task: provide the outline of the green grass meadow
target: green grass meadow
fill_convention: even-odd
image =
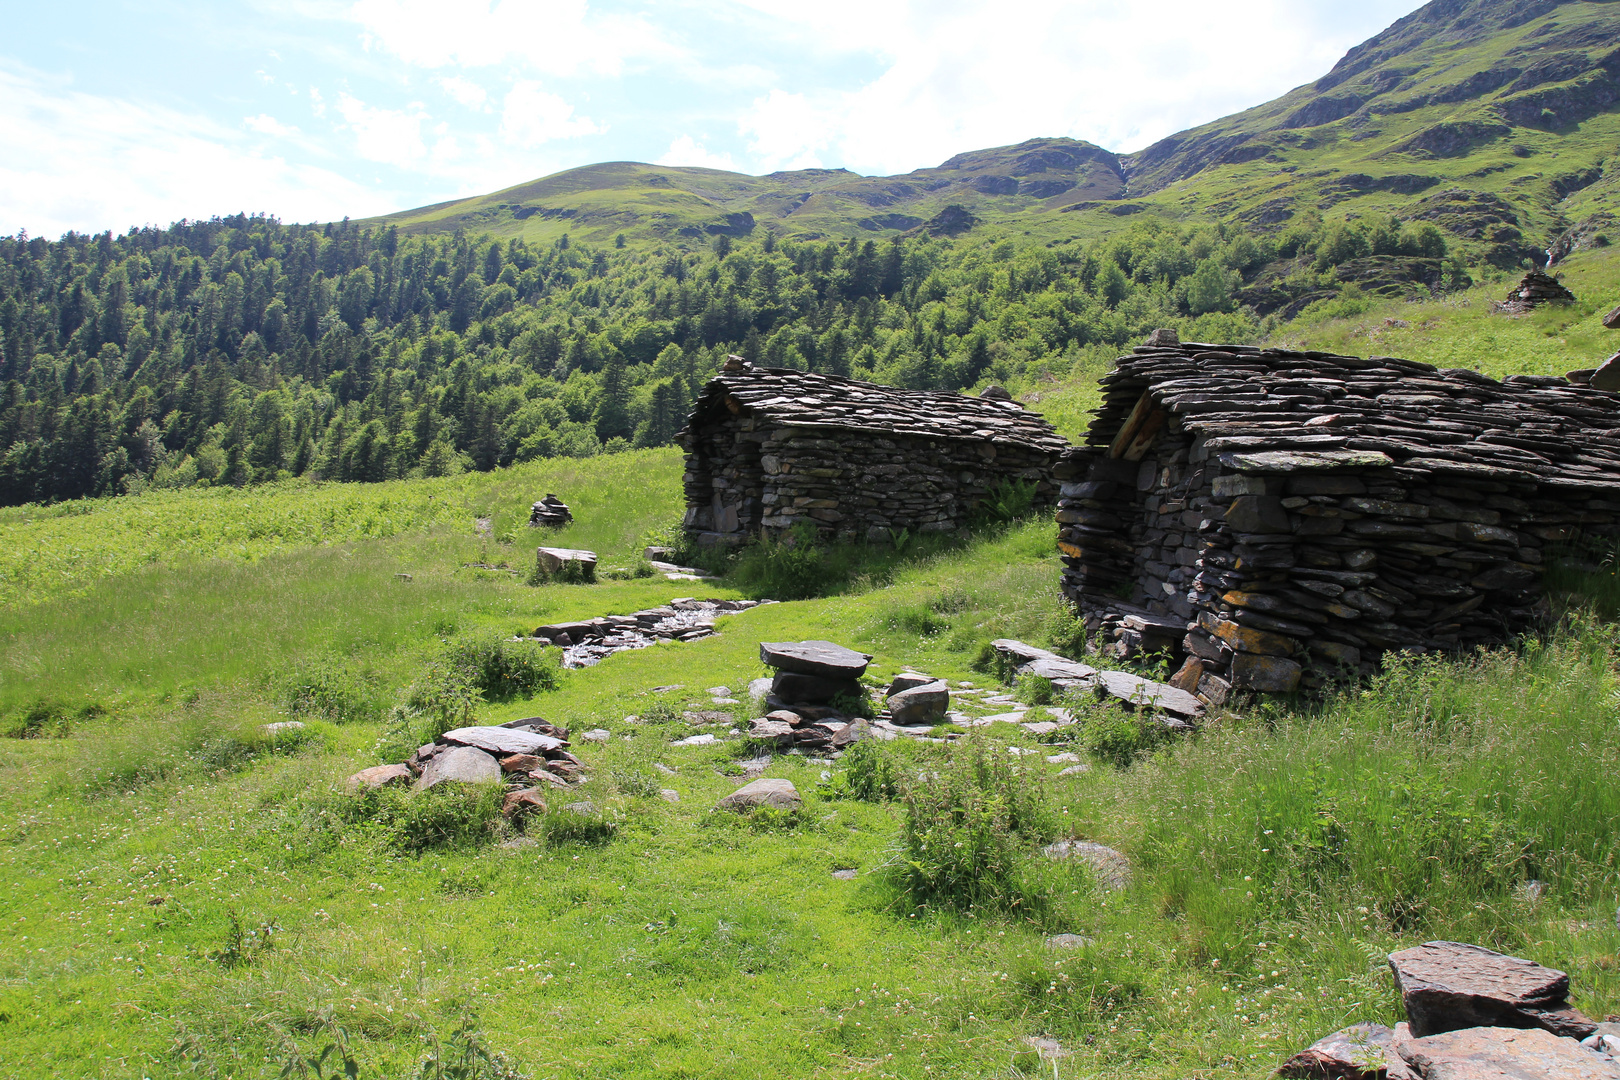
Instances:
[[[178,492],[0,512],[0,636],[0,1023],[0,1076],[103,1078],[317,1076],[308,1059],[341,1040],[362,1077],[413,1077],[475,1044],[490,1056],[472,1075],[551,1077],[1264,1077],[1303,1044],[1351,1022],[1400,1018],[1385,954],[1435,937],[1474,941],[1569,970],[1576,1005],[1597,1018],[1620,1013],[1620,721],[1620,633],[1591,606],[1615,595],[1613,576],[1560,580],[1559,622],[1514,646],[1461,658],[1412,660],[1328,702],[1239,702],[1191,739],[1159,745],[1122,714],[1079,701],[1082,723],[1041,740],[1001,723],[954,743],[883,743],[864,761],[916,797],[981,762],[1001,780],[972,811],[1003,822],[1011,784],[1037,815],[1004,843],[998,902],[919,901],[908,831],[938,825],[947,849],[961,821],[917,819],[906,802],[851,798],[855,766],[776,756],[764,775],[791,778],[806,800],[800,812],[739,815],[712,808],[741,781],[743,705],[692,722],[680,715],[760,676],[759,641],[824,637],[872,652],[874,686],[908,665],[979,688],[999,685],[981,661],[993,637],[1067,641],[1052,524],[1022,521],[899,555],[850,554],[820,599],[783,602],[724,617],[714,638],[618,654],[537,694],[478,702],[480,722],[539,715],[578,732],[606,728],[607,742],[574,742],[590,776],[519,830],[496,822],[486,795],[349,795],[343,777],[378,761],[398,707],[442,669],[448,643],[697,596],[758,595],[759,581],[672,582],[656,577],[533,587],[524,580],[538,535],[524,528],[529,502],[554,490],[579,520],[553,539],[625,566],[681,513],[679,454],[663,449],[428,481]],[[1320,314],[1288,329],[1289,340],[1503,371],[1593,366],[1599,303],[1513,320],[1483,315],[1484,286],[1460,301]],[[1135,873],[1118,893],[1035,849],[1058,836],[1096,840],[1128,853]],[[1096,386],[1077,378],[1017,388],[1076,436]],[[295,689],[317,677],[343,695],[346,711],[300,710]],[[1572,288],[1595,299],[1616,282],[1572,263]],[[1062,1056],[1032,1062],[1027,1038],[1055,1039]],[[307,728],[278,741],[260,726],[297,716]],[[1068,952],[1044,947],[1059,932],[1091,940]],[[714,746],[669,745],[700,730],[722,737]],[[1062,752],[1090,767],[1060,778]]]

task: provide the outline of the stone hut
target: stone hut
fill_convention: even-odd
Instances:
[[[1172,683],[1218,705],[1234,690],[1283,692],[1319,688],[1343,673],[1371,673],[1386,650],[1449,651],[1498,642],[1530,626],[1545,607],[1540,584],[1550,545],[1620,532],[1620,395],[1591,389],[1586,371],[1564,378],[1512,376],[1500,382],[1475,372],[1396,359],[1178,342],[1161,330],[1102,379],[1103,401],[1083,445],[1067,453],[1054,472],[1063,482],[1058,514],[1064,592],[1080,609],[1088,628],[1115,657],[1162,649],[1181,667]]]
[[[942,532],[960,528],[987,497],[1007,481],[1033,482],[1037,504],[1050,505],[1057,491],[1050,469],[1067,444],[1044,420],[1000,394],[978,397],[906,390],[826,375],[752,366],[734,357],[703,390],[679,439],[685,450],[686,530],[703,543],[739,543],[751,536],[811,523],[823,537],[883,542],[895,531]]]

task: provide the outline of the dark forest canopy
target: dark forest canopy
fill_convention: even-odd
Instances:
[[[362,481],[480,469],[546,456],[582,456],[672,441],[699,386],[730,351],[768,365],[843,374],[914,388],[957,390],[1038,371],[1065,371],[1086,347],[1123,345],[1158,325],[1184,325],[1207,338],[1250,339],[1260,330],[1259,311],[1338,290],[1336,267],[1379,262],[1440,267],[1446,247],[1434,227],[1388,220],[1306,225],[1261,238],[1218,226],[1139,221],[1108,240],[1037,247],[920,237],[883,241],[716,240],[712,249],[589,247],[563,239],[545,246],[464,236],[401,238],[393,228],[287,226],[269,218],[240,216],[111,234],[0,238],[0,503],[12,504],[199,484],[244,484],[293,476]]]

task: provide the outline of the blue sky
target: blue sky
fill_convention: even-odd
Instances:
[[[1413,0],[1160,0],[1152,5],[1082,0],[997,4],[968,0],[665,0],[638,4],[576,0],[283,0],[277,4],[106,0],[61,4],[4,0],[0,61],[0,234],[99,231],[247,210],[299,221],[358,217],[491,191],[577,165],[623,159],[761,172],[802,167],[846,167],[865,174],[899,173],[937,164],[955,153],[1046,135],[1071,135],[1126,153],[1181,129],[1260,103],[1323,73],[1347,50],[1418,6]]]

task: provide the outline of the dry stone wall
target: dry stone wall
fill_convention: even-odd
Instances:
[[[1319,688],[1344,673],[1370,673],[1386,651],[1449,651],[1503,641],[1545,612],[1540,580],[1554,544],[1620,533],[1620,397],[1565,379],[1514,377],[1500,383],[1470,371],[1443,371],[1404,360],[1163,342],[1137,350],[1104,379],[1104,403],[1084,445],[1057,466],[1064,592],[1080,607],[1088,627],[1114,656],[1164,650],[1182,664],[1173,684],[1217,705],[1235,690],[1276,691]]]
[[[1050,469],[1066,443],[1042,420],[1009,400],[909,391],[788,370],[755,368],[734,362],[706,387],[681,438],[686,449],[687,530],[706,542],[739,542],[763,530],[783,531],[805,522],[827,537],[883,543],[903,529],[914,533],[950,531],[963,526],[976,508],[1006,480],[1033,483],[1037,503],[1051,504],[1057,493]]]

